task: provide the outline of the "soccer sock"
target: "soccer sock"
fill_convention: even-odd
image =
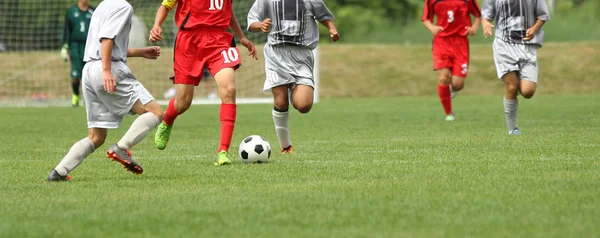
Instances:
[[[168,126],[172,126],[175,120],[179,114],[175,108],[174,104],[175,100],[175,98],[171,99],[168,105],[166,112],[165,111],[164,121]]]
[[[80,83],[79,79],[76,83],[73,79],[72,83],[72,87],[73,93],[74,94],[78,96],[80,95]]]
[[[95,147],[92,141],[87,137],[75,143],[59,164],[56,166],[55,170],[62,176],[66,176],[70,172],[76,168],[85,158],[95,150]]]
[[[286,148],[290,146],[291,145],[289,129],[289,109],[286,109],[285,111],[277,109],[275,106],[272,112],[272,116],[275,127],[275,129],[281,148]]]
[[[134,146],[144,139],[149,132],[157,126],[160,121],[153,113],[147,112],[138,117],[132,124],[129,129],[117,144],[120,148],[130,148]]]
[[[509,131],[512,130],[519,128],[516,121],[517,119],[518,103],[518,99],[510,100],[506,100],[508,99],[504,98],[504,109],[507,125]]]
[[[451,97],[450,86],[448,85],[444,85],[438,84],[438,93],[443,107],[446,114],[447,115],[451,114],[452,112],[452,104]]]
[[[236,121],[236,104],[221,104],[220,113],[221,126],[220,145],[218,152],[223,151],[228,151],[230,146],[231,141],[234,129],[235,119]]]

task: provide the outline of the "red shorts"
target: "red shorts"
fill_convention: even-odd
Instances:
[[[453,76],[466,78],[468,72],[469,58],[469,41],[466,36],[452,35],[452,36],[434,37],[433,42],[433,49],[432,51],[434,63],[434,70],[437,70],[447,68],[451,70]]]
[[[221,70],[227,68],[232,68],[237,69],[241,63],[241,59],[239,50],[233,43],[233,35],[220,28],[202,28],[204,29],[182,30],[178,31],[175,44],[174,63],[174,68],[175,76],[173,80],[174,84],[191,84],[198,86],[203,75],[203,69],[206,67],[213,76]]]

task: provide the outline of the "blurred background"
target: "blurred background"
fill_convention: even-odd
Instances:
[[[423,27],[420,19],[424,0],[325,0],[326,4],[336,16],[335,22],[342,37],[339,44],[330,44],[326,29],[322,27],[322,45],[319,50],[319,90],[321,98],[338,97],[435,95],[435,88],[431,86],[436,80],[431,61],[431,33]],[[55,103],[61,105],[70,98],[69,64],[61,61],[59,53],[61,33],[67,8],[76,4],[78,0],[0,0],[0,104]],[[544,26],[546,33],[546,45],[540,52],[541,69],[548,73],[540,73],[542,93],[597,92],[599,71],[596,66],[600,44],[595,42],[600,39],[600,2],[588,0],[546,0],[552,11],[552,20]],[[163,26],[164,40],[156,44],[163,47],[163,56],[157,61],[133,59],[129,62],[134,73],[157,98],[162,98],[163,93],[171,87],[169,78],[172,74],[172,44],[177,30],[171,14]],[[465,94],[486,94],[501,90],[502,85],[497,82],[491,56],[491,39],[482,38],[481,28],[476,36],[471,38],[471,69]],[[132,0],[135,13],[131,41],[133,47],[150,45],[147,40],[160,0]],[[261,90],[264,78],[263,61],[252,61],[245,57],[237,79],[240,97],[253,98],[269,98]],[[246,27],[246,15],[254,0],[234,0],[234,9],[242,26]],[[259,47],[265,42],[265,34],[246,33]],[[198,97],[204,97],[211,89],[198,86]],[[90,0],[91,6],[96,6],[100,1]],[[573,83],[572,78],[577,78],[579,83]]]

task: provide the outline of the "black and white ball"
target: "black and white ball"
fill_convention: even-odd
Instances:
[[[252,135],[245,138],[240,145],[239,150],[239,155],[242,161],[246,163],[254,163],[259,162],[264,163],[269,161],[271,154],[271,149],[270,145],[268,141],[262,137],[257,135]]]

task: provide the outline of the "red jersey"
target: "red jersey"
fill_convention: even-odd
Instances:
[[[226,30],[230,28],[230,22],[233,15],[232,10],[232,0],[177,0],[177,8],[175,14],[175,21],[179,29],[213,28],[216,27]]]
[[[436,15],[437,19],[436,25],[444,28],[445,29],[437,34],[439,36],[447,36],[457,34],[462,36],[466,36],[467,32],[465,28],[472,25],[469,13],[477,17],[481,17],[481,12],[476,0],[426,0],[422,17],[422,21],[430,20],[432,23]]]

